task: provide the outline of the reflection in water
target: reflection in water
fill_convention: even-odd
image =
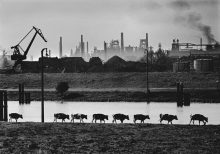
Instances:
[[[190,119],[190,115],[198,113],[205,115],[209,118],[208,124],[220,124],[220,118],[219,120],[220,110],[220,104],[198,103],[191,103],[191,107],[177,107],[176,103],[149,103],[151,104],[144,103],[140,103],[134,102],[136,103],[126,102],[110,102],[112,103],[106,102],[64,102],[62,103],[54,101],[45,101],[45,122],[53,122],[54,116],[53,118],[54,113],[64,113],[68,114],[83,113],[88,115],[88,119],[84,122],[92,122],[92,115],[95,113],[101,113],[109,115],[109,120],[105,122],[111,123],[113,119],[112,120],[112,115],[117,113],[121,113],[129,115],[130,120],[125,120],[125,123],[133,123],[133,114],[147,114],[150,116],[150,120],[145,120],[145,123],[159,123],[159,113],[166,114],[172,114],[178,116],[178,120],[173,121],[174,124],[189,124]],[[41,102],[31,102],[31,104],[27,104],[19,105],[19,103],[14,101],[8,101],[8,113],[16,112],[23,115],[23,119],[18,121],[30,121],[41,122]],[[162,123],[166,123],[165,121]]]
[[[177,110],[176,114],[178,118],[179,122],[180,123],[184,123],[183,118],[184,120],[184,116],[183,113],[184,115],[183,108],[184,107],[177,107],[176,110],[177,108],[176,112]]]

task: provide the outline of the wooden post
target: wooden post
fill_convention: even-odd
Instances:
[[[24,102],[24,83],[20,84],[19,85],[19,104],[23,104]]]
[[[22,83],[21,86],[21,98],[23,104],[24,102],[24,83]]]
[[[181,81],[180,86],[180,98],[181,104],[183,107],[183,83]]]
[[[182,107],[183,105],[183,84],[179,82],[177,82],[177,105],[178,107]]]
[[[179,97],[180,99],[179,95],[179,91],[180,91],[179,87],[179,83],[178,81],[176,87],[177,85],[177,97],[176,95],[177,99],[177,106],[179,106]]]
[[[8,119],[8,109],[7,96],[7,91],[4,91],[4,121],[6,121],[7,123]]]
[[[21,98],[21,84],[19,84],[19,104],[21,104],[22,103]]]
[[[184,96],[184,106],[190,106],[190,101],[191,95],[189,93],[185,93]]]
[[[30,97],[30,92],[25,92],[25,102],[26,104],[30,104],[31,100]]]
[[[0,121],[3,121],[3,91],[0,91]]]

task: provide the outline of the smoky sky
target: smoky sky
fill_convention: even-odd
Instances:
[[[178,38],[184,41],[196,43],[199,38],[204,36],[211,41],[216,38],[220,40],[219,25],[219,2],[216,0],[0,0],[0,46],[7,49],[19,42],[22,37],[34,26],[40,28],[48,41],[47,45],[38,37],[31,48],[30,55],[39,55],[39,51],[45,46],[52,50],[52,55],[58,56],[59,44],[59,37],[63,36],[63,48],[64,54],[69,55],[70,50],[75,48],[79,43],[81,34],[84,35],[84,40],[89,42],[89,50],[93,50],[95,46],[102,50],[104,41],[109,42],[113,39],[120,39],[120,33],[124,31],[124,40],[125,46],[139,46],[139,41],[144,38],[147,32],[149,35],[149,45],[154,47],[155,51],[158,47],[158,43],[162,42],[162,48],[171,49],[172,38]]]
[[[186,10],[190,9],[190,5],[187,1],[181,0],[176,0],[178,1],[174,1],[170,3],[170,6],[174,9],[182,11],[180,10]]]
[[[176,23],[185,24],[185,25],[198,30],[202,33],[205,38],[207,39],[208,43],[214,43],[218,42],[215,38],[210,25],[203,23],[203,19],[202,15],[198,12],[194,11],[192,7],[191,6],[197,1],[192,2],[192,1],[176,0],[178,1],[174,1],[169,4],[174,11],[175,9],[175,15],[174,20]],[[217,4],[217,1],[215,0],[211,0],[208,2],[209,1],[204,1],[207,3],[205,3],[206,5],[211,4]]]

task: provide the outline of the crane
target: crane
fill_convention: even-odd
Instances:
[[[33,42],[35,39],[38,33],[42,39],[46,42],[47,42],[47,41],[43,35],[40,29],[37,28],[33,26],[33,27],[21,40],[17,45],[11,47],[11,49],[15,50],[13,51],[13,55],[11,55],[11,60],[15,60],[15,65],[14,63],[13,69],[16,70],[14,69],[18,66],[17,65],[21,64],[22,60],[25,60],[27,57],[28,52],[33,43]],[[22,48],[20,45],[20,44],[34,29],[35,31],[35,33],[26,49],[24,51]]]

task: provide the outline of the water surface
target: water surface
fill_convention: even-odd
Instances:
[[[147,114],[150,116],[150,120],[145,120],[145,122],[150,123],[159,123],[159,115],[160,113],[164,114],[168,113],[169,114],[177,115],[178,119],[173,121],[174,124],[189,124],[190,119],[190,115],[198,113],[207,116],[209,120],[208,124],[220,124],[220,103],[191,103],[190,107],[183,107],[181,108],[176,106],[176,103],[159,103],[153,102],[148,104],[143,102],[139,103],[135,102],[136,103],[128,102],[63,102],[63,103],[56,101],[45,101],[45,122],[53,122],[54,118],[54,113],[64,113],[68,114],[83,113],[88,115],[88,119],[84,122],[92,122],[92,114],[97,113],[101,113],[109,115],[109,119],[106,123],[111,123],[113,119],[112,120],[112,115],[117,113],[121,113],[129,115],[130,120],[125,120],[125,123],[133,123],[133,114]],[[28,121],[41,122],[41,102],[37,101],[34,101],[29,104],[19,105],[19,103],[15,101],[8,101],[8,113],[16,112],[23,115],[23,119],[18,120],[22,122]],[[65,120],[69,122],[71,120]],[[163,123],[167,123],[165,120]]]

